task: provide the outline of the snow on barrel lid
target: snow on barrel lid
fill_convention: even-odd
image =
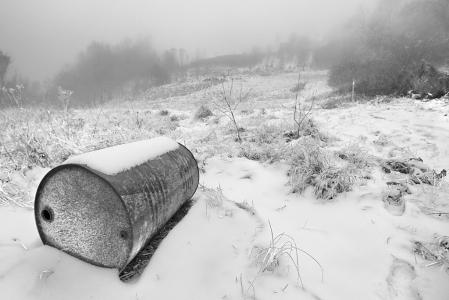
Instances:
[[[179,144],[173,140],[167,137],[156,137],[156,138],[129,143],[102,149],[78,155],[68,159],[62,164],[76,164],[85,165],[104,174],[113,176],[117,174],[131,169],[157,157],[171,151],[175,150],[179,148]]]

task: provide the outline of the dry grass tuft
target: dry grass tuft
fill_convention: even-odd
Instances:
[[[327,152],[313,139],[303,139],[292,152],[290,159],[291,170],[290,171],[290,179],[291,191],[294,193],[301,193],[309,186],[313,186],[316,197],[325,201],[333,200],[339,193],[350,191],[358,179],[367,176],[362,173],[365,163],[364,153],[360,151],[347,155],[346,158],[350,158],[346,165],[339,165],[331,154]]]
[[[248,159],[262,162],[273,163],[279,161],[283,158],[285,153],[282,151],[286,147],[282,144],[266,144],[259,146],[255,146],[249,143],[244,143],[240,151],[237,155],[239,157],[244,157]]]
[[[219,187],[215,189],[208,188],[200,183],[199,187],[203,195],[205,196],[206,200],[206,205],[210,207],[215,207],[217,208],[222,206],[224,201],[230,201],[223,194],[222,189],[219,185]]]
[[[34,209],[34,200],[28,193],[28,189],[19,186],[12,183],[4,182],[0,181],[0,206],[10,206],[14,205],[25,208],[30,209]]]
[[[297,272],[297,285],[300,281],[302,288],[304,287],[299,269],[299,257],[298,252],[302,252],[313,259],[317,263],[321,270],[321,280],[324,281],[324,272],[319,262],[315,258],[305,251],[298,248],[294,239],[290,236],[284,233],[274,236],[272,227],[270,222],[268,220],[271,232],[271,240],[268,247],[253,247],[251,254],[251,256],[254,256],[253,263],[260,266],[258,271],[245,293],[245,296],[251,287],[252,287],[259,274],[268,271],[273,272],[280,264],[280,257],[287,256],[294,265]]]
[[[256,215],[256,211],[254,205],[255,204],[251,204],[251,206],[247,201],[247,200],[242,201],[244,202],[235,202],[236,206],[251,213],[252,215]]]
[[[167,110],[161,110],[159,113],[160,116],[167,116],[171,113]]]
[[[427,244],[425,245],[418,241],[414,241],[414,247],[413,251],[424,258],[426,260],[431,261],[431,263],[423,264],[424,267],[437,266],[441,266],[441,270],[444,268],[449,275],[449,236],[441,236],[437,234],[434,234],[434,238],[437,240],[433,243]]]
[[[213,115],[212,111],[206,106],[205,105],[201,105],[195,113],[194,115],[194,119],[199,120],[201,120],[205,118]]]

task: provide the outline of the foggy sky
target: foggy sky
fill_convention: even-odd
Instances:
[[[249,51],[254,44],[265,48],[287,38],[293,32],[304,33],[318,37],[337,24],[341,23],[355,12],[361,3],[365,5],[368,0],[130,0],[0,0],[0,49],[13,58],[12,71],[16,71],[34,80],[43,80],[48,77],[52,78],[65,64],[74,62],[78,53],[93,41],[98,41],[116,44],[127,38],[150,37],[154,47],[159,51],[171,48],[185,48],[192,57],[196,49],[205,50],[208,57]]]

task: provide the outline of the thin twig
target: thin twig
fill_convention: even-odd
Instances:
[[[105,103],[106,102],[104,102],[101,107],[100,110],[99,115],[98,113],[97,119],[94,126],[93,134],[97,133],[96,132],[97,125],[102,111],[103,107]]]

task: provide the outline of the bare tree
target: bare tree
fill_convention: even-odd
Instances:
[[[243,100],[247,99],[253,88],[254,87],[250,87],[245,93],[243,90],[243,83],[241,80],[238,88],[237,86],[237,92],[235,89],[235,80],[232,76],[228,81],[228,85],[225,85],[225,82],[222,82],[221,90],[217,92],[212,102],[217,108],[220,112],[230,119],[236,130],[237,134],[237,141],[241,143],[242,141],[240,134],[242,128],[238,124],[236,119],[235,112],[237,108]],[[229,75],[224,77],[230,77]]]

